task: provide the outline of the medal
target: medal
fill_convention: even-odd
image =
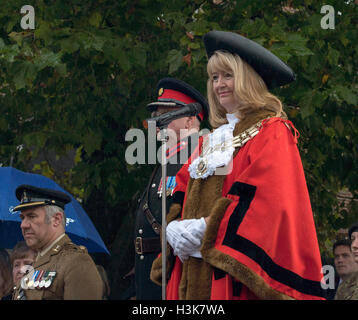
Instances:
[[[39,287],[40,282],[42,277],[44,273],[44,271],[43,270],[39,270],[39,272],[35,280],[34,285],[35,288]]]
[[[162,195],[162,178],[161,178],[158,188],[157,193],[159,197],[159,199]]]
[[[35,279],[39,272],[39,270],[36,270],[33,275],[31,279],[28,283],[28,289],[34,289],[34,283]]]
[[[28,284],[34,273],[34,271],[33,267],[29,265],[26,265],[21,268],[21,271],[24,275],[21,280],[21,288],[26,290],[27,288],[28,290]]]
[[[167,188],[167,196],[172,196],[175,188],[176,186],[177,185],[175,176],[171,176],[169,180],[168,179]]]
[[[28,289],[28,284],[29,278],[27,277],[23,277],[21,280],[21,288],[26,289]]]
[[[44,284],[45,288],[51,287],[49,286],[51,285],[54,278],[55,278],[56,272],[49,272],[48,278],[50,278],[45,282],[45,286]]]
[[[44,287],[45,284],[48,277],[49,271],[48,271],[44,272],[44,273],[39,283],[38,287],[40,288]]]
[[[172,195],[177,184],[176,181],[175,176],[170,176],[166,177],[166,196],[170,196]],[[163,192],[163,188],[162,179],[159,184],[159,186],[157,192],[159,196],[160,197],[161,197]]]
[[[199,177],[201,177],[207,170],[207,159],[205,158],[201,158],[201,159],[198,164],[196,172]]]

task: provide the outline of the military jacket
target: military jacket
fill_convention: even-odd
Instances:
[[[352,274],[339,285],[337,292],[334,299],[337,300],[358,300],[358,272],[355,272]]]
[[[152,300],[161,299],[161,287],[153,283],[150,279],[150,272],[152,263],[161,251],[159,234],[162,220],[162,177],[161,166],[157,165],[153,172],[146,189],[139,200],[139,204],[136,212],[135,235],[135,245],[136,249],[135,260],[135,268],[136,300]],[[174,147],[168,150],[167,155],[167,177],[166,186],[167,190],[166,195],[166,208],[168,212],[173,200],[173,192],[176,185],[176,174],[189,157],[194,150],[198,143],[198,134],[194,134],[182,140]],[[146,203],[159,228],[156,233],[147,218],[144,211]]]
[[[33,270],[22,278],[21,283],[14,291],[13,300],[101,300],[102,298],[103,282],[97,270],[95,263],[89,255],[85,247],[75,245],[66,234],[59,242],[55,243],[51,249],[43,256],[39,257],[33,264]]]

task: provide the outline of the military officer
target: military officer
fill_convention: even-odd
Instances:
[[[167,148],[167,171],[166,188],[167,208],[168,210],[173,200],[171,196],[176,185],[175,176],[178,171],[188,158],[198,142],[198,133],[201,121],[207,117],[207,103],[204,97],[195,89],[186,83],[177,79],[171,78],[163,78],[157,85],[158,99],[147,106],[148,111],[152,112],[153,117],[170,111],[179,109],[190,103],[199,103],[202,107],[202,112],[196,116],[186,117],[174,120],[168,124],[168,129],[169,141],[176,142]],[[161,203],[162,191],[161,166],[157,164],[150,178],[146,189],[139,200],[139,205],[136,212],[135,237],[135,274],[136,300],[156,300],[161,299],[161,287],[153,283],[150,279],[150,272],[153,261],[161,251],[161,245],[160,238],[162,207]]]
[[[70,197],[63,192],[26,185],[21,185],[16,190],[16,197],[20,200],[20,204],[13,209],[20,212],[22,234],[28,247],[36,251],[37,255],[32,267],[28,267],[19,285],[15,288],[13,300],[89,300],[102,298],[103,286],[101,278],[93,261],[89,255],[86,248],[75,245],[65,233],[65,205],[71,201]]]

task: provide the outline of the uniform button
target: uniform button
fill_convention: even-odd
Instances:
[[[143,260],[144,258],[144,256],[142,254],[140,257],[140,260]]]
[[[152,188],[155,188],[156,186],[156,184],[152,184]]]
[[[143,230],[141,229],[139,229],[138,232],[139,234],[143,234]]]

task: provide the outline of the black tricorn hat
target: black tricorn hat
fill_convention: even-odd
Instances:
[[[45,188],[41,188],[29,185],[20,185],[15,191],[17,199],[20,201],[20,204],[15,207],[13,211],[23,210],[31,207],[49,205],[55,205],[60,207],[64,210],[65,205],[71,201],[71,198],[66,194],[60,191]]]
[[[158,82],[157,86],[156,91],[158,95],[157,101],[151,103],[147,105],[147,109],[151,112],[156,110],[159,106],[168,107],[178,108],[183,107],[187,104],[194,103],[199,103],[202,107],[202,112],[198,116],[199,120],[202,121],[208,117],[208,104],[206,100],[202,94],[197,90],[185,82],[174,78],[163,78]]]
[[[352,233],[358,231],[358,221],[352,225],[349,229],[348,233],[349,237],[350,240]]]
[[[281,86],[289,83],[295,80],[296,76],[292,69],[281,60],[269,51],[257,43],[238,34],[232,32],[218,31],[211,31],[204,35],[204,43],[208,57],[209,58],[218,50],[226,51],[238,55],[254,69],[263,79],[269,89]]]

